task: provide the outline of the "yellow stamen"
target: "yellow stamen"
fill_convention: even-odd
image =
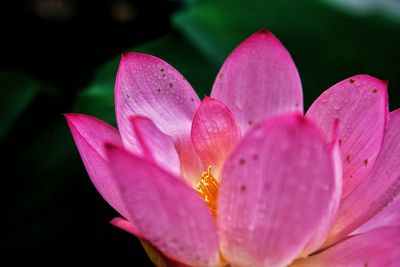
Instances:
[[[208,206],[210,211],[214,217],[216,214],[217,204],[217,200],[219,187],[219,183],[212,175],[211,170],[211,166],[209,166],[206,172],[203,172],[200,180],[196,187],[196,189],[200,195],[204,200]]]

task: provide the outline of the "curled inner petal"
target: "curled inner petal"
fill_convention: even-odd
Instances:
[[[209,166],[207,170],[208,171],[203,172],[201,176],[201,178],[196,187],[196,189],[200,195],[204,200],[208,206],[210,211],[213,216],[216,216],[217,205],[217,201],[219,188],[219,183],[213,176],[211,172],[211,166]]]

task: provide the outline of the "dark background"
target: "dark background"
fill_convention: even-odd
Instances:
[[[97,264],[108,262],[115,264],[127,263],[131,266],[151,266],[137,239],[113,227],[108,223],[116,214],[97,193],[87,176],[62,115],[69,112],[87,113],[114,124],[113,85],[120,54],[124,51],[141,51],[163,58],[176,67],[191,83],[201,97],[209,92],[218,69],[230,51],[241,41],[260,28],[268,28],[280,39],[292,54],[302,78],[306,107],[323,91],[335,83],[354,74],[365,73],[389,81],[390,104],[392,110],[400,106],[400,2],[396,0],[334,0],[274,1],[252,0],[243,1],[221,0],[176,0],[130,1],[27,0],[2,2],[0,6],[0,91],[0,128],[2,219],[1,251],[15,264],[25,262],[49,265],[84,263]]]

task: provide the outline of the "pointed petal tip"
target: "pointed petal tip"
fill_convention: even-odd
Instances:
[[[70,118],[71,114],[69,113],[64,113],[62,114],[64,118],[68,119],[69,116]]]
[[[217,103],[225,106],[225,104],[221,101],[209,96],[205,95],[203,99],[200,104],[201,105],[209,104],[215,102],[213,103]],[[198,112],[198,111],[199,110],[195,111]]]
[[[131,122],[128,118],[132,115],[143,115],[149,118],[161,132],[170,136],[175,144],[179,153],[179,158],[190,158],[191,160],[182,165],[182,172],[187,179],[198,177],[197,172],[201,172],[200,161],[195,154],[191,142],[187,141],[190,137],[191,122],[200,102],[199,97],[184,77],[172,66],[165,61],[154,56],[134,52],[125,54],[119,66],[115,84],[115,106],[118,128],[124,143],[125,144],[134,143]]]
[[[124,60],[135,57],[135,56],[140,54],[142,53],[134,52],[126,51],[122,53],[121,59]]]
[[[110,170],[105,148],[104,144],[109,143],[113,143],[117,145],[122,145],[121,139],[117,129],[98,119],[84,114],[64,114],[74,140],[85,167],[91,180],[96,188],[105,200],[119,213],[124,216],[126,215],[125,207],[120,197],[119,193],[115,191],[116,186]]]
[[[133,224],[126,220],[121,217],[114,217],[109,223],[114,226],[131,234],[139,238],[142,238],[142,236],[139,231]]]
[[[82,119],[85,121],[89,120],[93,120],[101,123],[104,124],[104,122],[96,118],[85,114],[73,113],[63,113],[62,115],[66,120],[70,128],[72,127],[76,128],[80,123],[82,123]],[[81,121],[79,121],[80,119]]]
[[[137,53],[133,52],[130,52],[126,51],[121,54],[120,66],[126,61],[132,58]]]
[[[265,118],[290,112],[296,111],[303,112],[303,100],[300,77],[296,67],[290,54],[281,42],[268,30],[262,29],[246,39],[234,49],[225,61],[215,81],[211,92],[211,96],[222,101],[233,113],[243,133],[253,125]]]
[[[87,119],[94,120],[98,122],[104,123],[103,121],[97,118],[86,114],[76,113],[62,113],[63,117],[68,121],[71,121],[79,119]]]
[[[114,225],[118,224],[118,222],[123,218],[119,217],[114,217],[116,218],[111,219],[109,223],[112,225]]]
[[[204,97],[202,101],[202,102],[215,100],[215,99],[207,95],[204,95]]]
[[[264,28],[261,28],[261,29],[256,32],[256,33],[261,34],[267,34],[271,33],[268,29]]]
[[[147,56],[151,57],[152,56],[145,54],[136,52],[132,52],[126,51],[122,53],[120,63],[119,62],[119,67],[120,69],[122,65],[123,67],[129,61],[134,60],[142,56]]]
[[[78,114],[75,114],[65,113],[63,114],[62,114],[66,121],[69,128],[72,133],[73,133],[74,129],[76,129],[76,125],[75,127],[73,120],[74,122],[74,120]]]
[[[197,95],[190,85],[176,69],[163,59],[147,54],[135,52],[123,53],[118,70],[115,85],[115,101],[117,120],[118,126],[123,133],[125,128],[120,126],[123,123],[128,126],[127,120],[130,115],[144,115],[151,119],[159,128],[173,135],[171,132],[181,128],[171,124],[172,118],[179,121],[178,125],[184,121],[189,125],[200,101]],[[168,110],[168,112],[163,113],[163,110]],[[170,122],[169,117],[172,117]]]
[[[123,52],[121,58],[121,63],[126,61],[129,60],[134,60],[139,58],[144,59],[153,59],[162,60],[154,56],[149,54],[137,52]]]
[[[261,29],[251,35],[249,38],[256,37],[267,37],[269,36],[274,37],[276,38],[274,34],[272,32],[265,28],[261,28]]]
[[[122,52],[120,60],[119,67],[128,60],[134,57],[136,53],[136,52],[135,52],[126,51]]]
[[[244,42],[256,39],[261,39],[277,41],[280,45],[281,43],[279,40],[272,32],[265,28],[262,28],[248,37]]]
[[[64,118],[68,121],[72,120],[73,118],[78,117],[84,114],[70,113],[64,113],[62,114]]]
[[[63,113],[62,115],[67,122],[69,126],[70,127],[71,127],[70,122],[71,124],[71,117],[75,116],[74,115],[74,114],[67,113]]]

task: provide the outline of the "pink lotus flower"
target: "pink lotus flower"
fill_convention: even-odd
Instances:
[[[264,30],[253,35],[236,48],[224,63],[213,86],[211,96],[201,102],[187,81],[171,66],[158,58],[138,53],[123,54],[116,80],[115,97],[118,130],[92,117],[76,114],[66,115],[71,131],[91,180],[104,198],[124,218],[115,218],[112,223],[145,241],[145,247],[159,266],[395,266],[400,265],[400,171],[400,110],[388,112],[387,83],[367,75],[357,75],[336,84],[321,95],[304,115],[302,111],[302,87],[297,70],[288,52],[274,35]]]

